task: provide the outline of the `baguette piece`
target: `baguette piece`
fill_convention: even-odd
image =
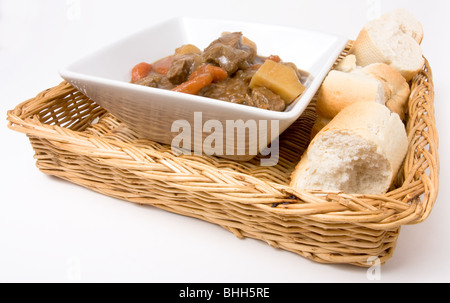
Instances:
[[[376,102],[387,106],[392,112],[397,113],[402,121],[405,119],[410,91],[410,87],[404,78],[397,70],[390,66],[382,63],[371,64],[363,68],[356,66],[355,61],[355,56],[349,55],[341,61],[334,71],[331,71],[324,81],[319,91],[316,106],[317,120],[312,130],[311,135],[313,137],[332,119],[343,109],[351,104],[358,102]]]
[[[404,125],[397,114],[391,112],[386,106],[373,102],[359,102],[351,105],[342,110],[330,123],[317,134],[302,157],[291,177],[291,187],[299,191],[304,190],[337,191],[353,194],[382,194],[386,193],[397,174],[406,154],[408,146],[408,140]]]
[[[359,72],[343,72],[332,70],[327,76],[319,90],[316,107],[316,111],[319,117],[323,118],[332,119],[344,108],[356,102],[375,102],[385,105],[385,90],[381,82],[370,75]]]
[[[372,64],[360,70],[361,72],[378,80],[382,85],[384,89],[384,96],[385,104],[392,112],[397,113],[402,121],[405,119],[409,97],[411,92],[408,84],[405,79],[397,70],[390,66],[382,63],[375,63],[377,64]]]
[[[411,37],[420,44],[422,43],[424,36],[424,32],[422,24],[415,17],[412,13],[407,10],[402,8],[399,8],[387,13],[380,17],[380,21],[388,25],[392,26],[392,30],[400,30],[405,34]]]
[[[366,66],[375,63],[384,63],[393,67],[399,71],[408,82],[422,69],[425,62],[420,44],[423,38],[423,29],[421,25],[411,14],[404,10],[396,10],[377,19],[368,22],[360,32],[350,52],[356,56],[358,66]]]
[[[348,55],[342,59],[334,68],[334,70],[340,71],[343,72],[350,72],[358,68],[357,64],[356,63],[356,56],[354,55]]]

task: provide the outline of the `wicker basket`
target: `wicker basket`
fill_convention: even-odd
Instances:
[[[309,134],[316,117],[313,102],[295,124],[284,133],[280,140],[280,161],[276,167],[261,167],[258,157],[249,162],[239,162],[207,156],[178,156],[172,153],[170,147],[142,139],[121,122],[71,86],[64,82],[19,105],[8,113],[9,128],[27,134],[35,151],[37,166],[44,173],[62,178],[107,195],[132,202],[153,206],[172,212],[201,219],[222,226],[240,238],[248,237],[262,240],[274,247],[291,251],[319,263],[344,263],[367,267],[375,257],[382,265],[392,256],[402,225],[420,223],[428,217],[437,198],[439,169],[438,144],[433,105],[434,95],[431,71],[427,61],[424,68],[412,81],[407,128],[409,139],[409,150],[402,170],[391,191],[384,195],[350,195],[333,192],[297,192],[289,187],[289,178],[309,142]]]

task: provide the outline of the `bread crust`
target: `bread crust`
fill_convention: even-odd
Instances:
[[[319,90],[316,106],[316,112],[318,116],[318,121],[314,124],[312,137],[342,110],[349,105],[358,102],[376,102],[387,106],[393,112],[397,113],[402,121],[405,119],[410,92],[410,88],[404,77],[394,68],[388,65],[381,63],[375,63],[359,69],[354,69],[349,72],[335,71],[331,71],[327,77]]]
[[[319,141],[321,137],[332,132],[345,132],[364,139],[369,143],[377,146],[376,152],[382,156],[388,161],[390,165],[388,178],[379,193],[381,194],[386,192],[397,174],[400,167],[404,160],[408,146],[408,141],[406,131],[404,126],[397,114],[391,113],[387,107],[373,102],[359,102],[347,107],[343,110],[324,128],[317,134],[310,144],[291,176],[291,181],[290,186],[298,190],[309,190],[302,187],[303,178],[308,178],[308,171],[312,169],[309,158],[309,154],[314,145]],[[323,190],[328,190],[324,187]]]
[[[368,31],[365,26],[360,32],[352,47],[349,52],[349,54],[353,54],[356,58],[356,64],[363,67],[371,64],[378,63],[384,63],[388,64],[390,63],[384,55],[378,49],[372,40]]]
[[[383,93],[384,91],[380,82],[372,77],[362,74],[339,72],[341,71],[331,71],[326,78],[324,82],[319,90],[316,108],[316,111],[318,115],[324,118],[332,119],[344,108],[356,102],[379,102],[384,104]]]
[[[385,94],[386,106],[393,112],[397,113],[402,121],[404,121],[407,110],[407,104],[409,99],[410,93],[410,88],[404,77],[394,68],[388,65],[380,63],[376,63],[365,67],[361,71],[368,75],[369,75],[381,82],[384,88]]]
[[[411,81],[414,76],[418,74],[423,67],[425,62],[420,45],[424,36],[423,28],[420,22],[414,18],[414,16],[407,11],[402,9],[397,9],[375,20],[369,21],[360,32],[349,53],[355,55],[359,66],[365,66],[376,63],[384,63],[392,66],[400,72],[407,82]],[[405,53],[409,57],[405,61]]]
[[[312,140],[327,124],[331,122],[331,119],[325,118],[321,116],[318,116],[312,128],[310,137],[311,139]]]

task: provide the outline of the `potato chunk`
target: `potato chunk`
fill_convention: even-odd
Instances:
[[[175,54],[177,55],[194,54],[201,54],[202,52],[201,50],[194,45],[190,44],[185,44],[187,45],[183,45],[175,50]]]
[[[300,95],[304,92],[305,88],[299,80],[294,70],[290,67],[267,59],[264,64],[259,69],[252,78],[250,85],[251,90],[256,87],[265,87],[277,94],[285,101],[286,105],[290,104]]]

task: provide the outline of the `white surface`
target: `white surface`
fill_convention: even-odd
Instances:
[[[32,150],[25,136],[8,130],[4,119],[4,126],[0,128],[3,145],[0,150],[2,162],[0,216],[0,282],[293,282],[376,282],[368,279],[367,270],[350,266],[317,264],[291,253],[272,248],[265,243],[252,239],[239,240],[230,233],[215,225],[106,197],[75,185],[42,174],[35,168]],[[450,121],[446,116],[450,110],[448,39],[444,33],[450,26],[447,13],[450,9],[449,1],[430,0],[426,3],[419,1],[382,0],[322,1],[241,1],[229,0],[218,9],[207,1],[165,1],[47,0],[0,0],[0,112],[5,116],[8,109],[61,81],[57,71],[65,63],[139,29],[176,16],[206,16],[300,27],[335,33],[354,39],[367,18],[395,7],[407,7],[422,21],[425,31],[425,38],[422,45],[434,73],[436,114],[440,140],[441,167],[439,196],[431,216],[422,224],[403,227],[392,259],[376,273],[380,282],[450,282],[449,186],[449,139]],[[208,9],[201,8],[203,3]]]

